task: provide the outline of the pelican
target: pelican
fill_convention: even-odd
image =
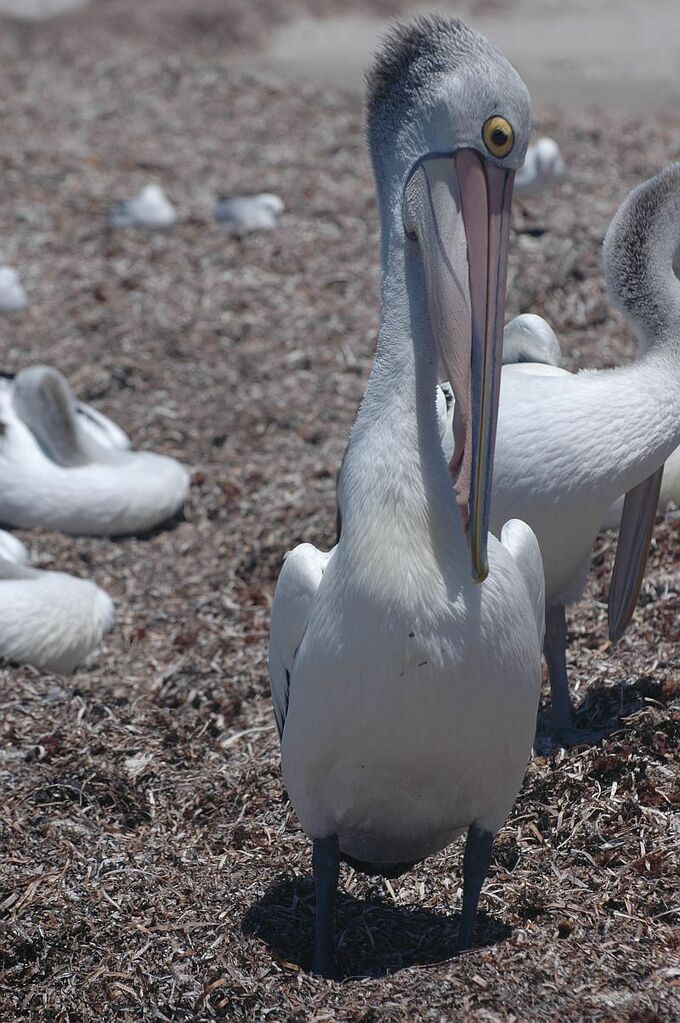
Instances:
[[[285,207],[283,201],[276,195],[269,193],[262,193],[257,195],[247,196],[221,197],[216,201],[214,214],[216,222],[225,228],[230,233],[240,236],[259,230],[271,230],[278,227]]]
[[[43,571],[30,567],[27,550],[19,539],[0,529],[0,657],[19,664],[30,664],[44,671],[70,674],[96,649],[105,633],[112,629],[114,618],[113,604],[109,596],[92,582],[54,571]]]
[[[531,198],[541,194],[564,176],[564,163],[558,144],[550,137],[541,137],[528,149],[523,167],[517,172],[515,184],[515,194],[521,198]]]
[[[677,382],[680,327],[680,285],[673,271],[673,255],[679,239],[674,225],[680,217],[680,164],[674,164],[633,191],[615,214],[605,238],[603,264],[610,302],[624,313],[635,332],[642,357],[631,366],[572,374],[557,366],[532,363],[503,366],[490,526],[497,531],[510,515],[521,517],[536,532],[545,568],[546,629],[545,653],[550,675],[553,723],[556,736],[566,744],[597,740],[603,733],[575,729],[567,681],[565,606],[580,598],[589,571],[593,541],[603,524],[611,520],[613,504],[626,493],[609,604],[609,634],[614,640],[622,633],[632,613],[643,572],[656,509],[663,465],[680,442],[680,389]]]
[[[75,401],[67,381],[56,369],[37,365],[21,371],[14,377],[0,377],[0,521],[15,527],[54,529],[77,535],[116,535],[147,532],[173,517],[183,507],[190,479],[185,468],[175,460],[155,453],[129,451],[129,440],[120,428],[95,410]]]
[[[11,314],[23,310],[28,304],[27,295],[20,281],[17,271],[9,266],[3,264],[0,268],[0,314]]]
[[[160,186],[154,183],[145,186],[136,197],[119,203],[115,205],[111,214],[111,225],[118,228],[127,227],[137,227],[149,229],[167,228],[174,225],[177,218],[175,210]]]
[[[504,331],[503,364],[523,365],[523,372],[557,376],[569,372],[561,368],[562,356],[559,342],[551,326],[540,316],[533,314],[522,314],[508,324]],[[663,512],[669,503],[680,503],[680,448],[676,448],[665,462],[658,501],[659,509]],[[451,455],[453,448],[451,426],[453,411],[451,407],[452,397],[448,383],[438,386],[442,394],[437,397],[442,443]],[[600,528],[619,529],[624,503],[623,494],[607,511]]]
[[[367,123],[381,218],[380,327],[376,360],[350,438],[339,479],[340,539],[330,553],[302,543],[286,556],[272,608],[269,664],[273,706],[281,740],[283,780],[305,832],[312,840],[316,907],[314,971],[333,974],[333,918],[340,859],[365,872],[394,876],[467,832],[459,948],[470,945],[480,890],[489,865],[493,837],[503,823],[519,790],[532,741],[539,690],[543,613],[543,580],[539,548],[529,527],[516,520],[506,523],[498,541],[487,532],[512,183],[525,152],[530,128],[528,93],[514,69],[484,38],[458,21],[431,15],[392,29],[368,76]],[[440,446],[434,397],[439,360],[449,372],[457,400],[455,431],[461,445],[453,482]]]
[[[505,326],[503,340],[503,365],[528,365],[535,364],[561,367],[562,356],[558,338],[548,322],[537,314],[525,313],[516,317]]]

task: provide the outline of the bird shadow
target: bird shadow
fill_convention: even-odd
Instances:
[[[574,726],[585,733],[600,734],[600,739],[585,742],[578,745],[598,745],[603,738],[625,730],[626,726],[626,719],[646,707],[648,697],[657,695],[658,685],[644,675],[633,682],[613,686],[601,684],[592,686],[588,688],[583,699],[574,709]],[[535,751],[540,755],[544,755],[561,744],[555,739],[549,701],[542,703],[537,720]]]
[[[451,916],[420,907],[394,904],[375,891],[360,899],[339,890],[336,915],[337,979],[381,977],[415,966],[429,966],[451,960],[455,953],[459,924],[459,913]],[[280,964],[310,970],[314,929],[314,892],[311,878],[296,876],[275,882],[263,896],[249,907],[242,920],[242,932],[264,942]],[[492,945],[508,938],[512,930],[497,918],[480,910],[477,917],[475,945],[480,946]]]
[[[184,505],[173,514],[149,529],[116,534],[110,538],[114,541],[121,541],[130,539],[134,539],[142,541],[148,541],[164,533],[170,533],[174,531],[186,521],[185,510]]]

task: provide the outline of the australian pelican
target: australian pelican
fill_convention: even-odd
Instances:
[[[305,543],[288,553],[276,588],[271,623],[270,678],[286,788],[312,844],[316,901],[315,971],[333,973],[333,918],[340,859],[364,871],[394,876],[467,831],[459,947],[469,946],[481,886],[490,863],[492,837],[503,824],[520,787],[535,728],[543,628],[543,576],[539,549],[531,530],[517,519],[505,524],[498,540],[487,529],[501,352],[507,249],[513,177],[524,158],[530,129],[528,93],[514,69],[484,38],[458,21],[432,15],[392,29],[368,76],[367,122],[381,218],[380,329],[376,359],[352,433],[339,480],[340,540],[329,554]],[[454,429],[459,448],[452,477],[441,449],[434,397],[440,361],[449,375],[457,399]]]

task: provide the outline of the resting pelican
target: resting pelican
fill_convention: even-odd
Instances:
[[[557,144],[552,138],[542,137],[528,149],[523,167],[517,172],[515,184],[515,192],[518,197],[525,198],[530,198],[541,194],[553,184],[562,178],[564,174],[564,164],[561,153]]]
[[[259,230],[272,230],[279,225],[284,209],[283,201],[276,195],[269,193],[262,193],[257,195],[247,196],[222,197],[217,200],[214,213],[216,222],[227,229],[231,233],[239,236]]]
[[[27,295],[19,279],[17,271],[9,266],[3,264],[0,268],[0,314],[11,314],[23,310],[28,304]]]
[[[377,357],[350,439],[339,480],[340,540],[329,554],[304,543],[288,554],[276,588],[271,623],[270,678],[286,788],[312,844],[316,901],[315,971],[333,973],[333,914],[340,859],[367,872],[394,875],[445,846],[467,829],[459,947],[470,944],[479,893],[490,862],[491,843],[517,796],[532,742],[540,681],[543,599],[542,569],[536,539],[523,522],[512,521],[486,546],[512,183],[525,151],[530,127],[528,95],[515,70],[485,39],[458,21],[432,16],[393,28],[368,77],[367,122],[381,217],[381,307]],[[461,442],[454,487],[439,442],[434,397],[439,359],[450,374],[457,398],[456,433]]]
[[[113,605],[107,594],[93,583],[61,572],[39,570],[28,566],[28,551],[19,540],[7,532],[0,530],[0,657],[21,664],[30,664],[44,671],[71,674],[99,644],[104,634],[112,628],[114,617]]]
[[[553,722],[557,735],[566,743],[590,740],[602,734],[575,730],[567,682],[565,606],[581,597],[589,569],[593,541],[620,495],[627,493],[610,596],[610,635],[616,639],[626,626],[637,597],[657,505],[663,464],[680,442],[680,389],[677,381],[680,285],[673,271],[673,255],[679,239],[675,225],[680,217],[680,164],[674,164],[634,190],[618,210],[605,237],[604,268],[610,301],[624,313],[634,330],[643,355],[635,364],[615,369],[572,374],[554,365],[508,365],[503,368],[490,526],[497,531],[511,514],[523,518],[535,532],[542,552],[546,589],[546,627],[545,652],[550,674]]]
[[[162,189],[159,185],[152,183],[145,186],[136,197],[116,204],[111,214],[111,225],[115,227],[137,227],[149,229],[167,228],[173,226],[177,219],[175,210]]]
[[[75,402],[66,379],[54,368],[36,366],[23,370],[14,377],[0,378],[0,521],[19,528],[46,528],[81,535],[115,535],[146,532],[173,517],[181,508],[188,492],[188,472],[176,460],[149,452],[135,452],[127,449],[128,439],[119,427],[91,408]]]

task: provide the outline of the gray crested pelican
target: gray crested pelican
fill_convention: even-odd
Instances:
[[[680,164],[673,164],[634,190],[616,212],[605,237],[603,263],[610,301],[624,313],[635,332],[642,355],[634,364],[614,369],[571,373],[556,366],[531,362],[503,367],[490,525],[496,531],[509,516],[519,516],[533,528],[540,545],[545,572],[546,620],[545,653],[550,675],[553,723],[557,736],[566,744],[597,740],[602,732],[575,729],[567,679],[565,606],[581,597],[590,566],[592,545],[600,528],[612,519],[612,506],[626,493],[609,604],[610,636],[615,640],[623,632],[637,599],[658,502],[663,465],[680,443],[680,283],[672,270],[680,217]]]
[[[535,730],[543,624],[543,578],[539,550],[530,528],[517,520],[504,524],[500,542],[487,531],[501,349],[507,249],[513,177],[524,157],[530,129],[528,93],[514,69],[484,38],[458,21],[431,16],[393,28],[368,75],[367,124],[381,220],[380,326],[376,359],[343,462],[337,493],[343,525],[338,545],[328,554],[304,543],[287,555],[273,601],[270,644],[270,677],[274,710],[281,739],[283,780],[305,832],[313,841],[312,861],[316,895],[314,970],[329,976],[334,970],[333,921],[340,860],[367,872],[393,876],[467,832],[459,947],[470,945],[480,890],[489,865],[493,837],[505,820],[520,787]],[[460,444],[452,478],[441,449],[434,398],[439,361],[449,373],[457,401],[454,431]]]

